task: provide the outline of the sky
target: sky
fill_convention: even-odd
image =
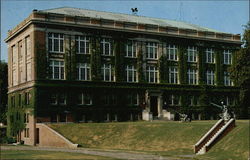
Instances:
[[[71,7],[103,11],[131,14],[131,8],[137,7],[139,11],[137,15],[143,16],[161,18],[182,21],[225,32],[236,34],[242,34],[244,29],[243,25],[246,25],[249,20],[249,0],[211,0],[199,0],[201,1],[193,0],[175,0],[177,1],[165,0],[154,1],[148,0],[144,1],[144,0],[135,1],[131,0],[94,0],[90,1],[86,0],[69,0],[71,1],[62,0],[1,0],[1,53],[0,60],[7,61],[7,45],[4,41],[7,37],[8,30],[12,29],[31,14],[32,10],[35,9],[41,10],[46,9],[62,7]]]

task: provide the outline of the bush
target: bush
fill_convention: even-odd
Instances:
[[[7,144],[16,143],[16,139],[13,137],[9,137],[5,136],[1,138],[0,141],[1,144]]]

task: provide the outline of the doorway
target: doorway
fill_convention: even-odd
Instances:
[[[36,144],[39,144],[39,128],[36,128]]]
[[[153,117],[157,117],[158,115],[158,97],[156,96],[151,96],[150,99],[150,111],[152,112],[153,116]]]

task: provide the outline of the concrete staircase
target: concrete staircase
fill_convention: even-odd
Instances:
[[[229,132],[235,127],[235,119],[231,119],[227,121],[221,119],[203,136],[194,146],[194,153],[199,154],[197,155],[204,154],[215,144]]]
[[[35,145],[42,146],[58,147],[69,148],[77,148],[78,146],[78,144],[75,144],[73,143],[62,135],[56,131],[51,128],[47,125],[43,123],[36,123],[36,126],[38,130],[39,128],[39,133],[37,133],[37,134],[39,141],[40,142]]]

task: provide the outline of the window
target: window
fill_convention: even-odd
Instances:
[[[197,84],[197,70],[195,69],[188,69],[188,74],[187,72],[188,76],[188,84]]]
[[[126,68],[126,78],[127,82],[137,82],[137,71],[133,65],[127,65]]]
[[[114,81],[114,74],[112,69],[112,65],[110,64],[103,64],[102,68],[101,69],[101,73],[104,81]]]
[[[60,105],[66,105],[66,95],[64,93],[60,93],[58,96],[58,101]]]
[[[49,45],[48,43],[49,49],[49,51],[53,52],[62,53],[64,52],[64,36],[63,34],[55,33],[50,33],[48,34],[49,40]]]
[[[51,60],[50,63],[50,73],[51,71],[50,78],[53,79],[60,79],[58,80],[62,79],[65,79],[64,74],[64,62],[62,61],[55,60]]]
[[[20,113],[18,112],[16,112],[16,120],[20,120]]]
[[[206,73],[206,81],[208,85],[214,85],[215,83],[214,78],[215,76],[214,71],[210,70],[209,69]]]
[[[24,136],[25,138],[29,138],[29,128],[25,128],[24,131]]]
[[[11,106],[14,107],[15,107],[15,96],[11,96]]]
[[[18,43],[18,60],[21,61],[22,61],[23,54],[22,43],[24,42],[20,41]]]
[[[77,79],[80,80],[90,80],[90,64],[86,63],[79,63],[77,66]]]
[[[25,38],[25,54],[26,60],[25,64],[26,62],[25,71],[25,80],[30,81],[31,79],[31,69],[32,71],[31,64],[31,43],[30,36],[29,36]]]
[[[111,46],[111,39],[105,38],[103,38],[101,42],[101,51],[102,55],[112,56],[110,55],[112,55]]]
[[[188,102],[189,107],[190,106],[194,106],[198,104],[197,103],[198,101],[197,96],[188,96],[189,101]]]
[[[62,105],[66,105],[66,101],[67,103],[66,98],[66,94],[64,93],[59,93],[61,94],[56,93],[52,93],[50,96],[50,104],[53,105],[59,105],[57,104]]]
[[[234,105],[234,101],[233,97],[226,96],[224,102],[226,106],[228,106],[231,105],[229,106]]]
[[[230,51],[228,50],[224,50],[223,55],[224,60],[224,64],[232,64],[232,60],[231,56],[232,56]]]
[[[76,53],[81,54],[90,54],[90,38],[86,36],[77,36],[75,37],[76,39]]]
[[[30,36],[26,36],[28,37],[25,37],[25,47],[26,61],[28,58],[29,56],[30,58],[31,54],[31,43]]]
[[[103,101],[102,103],[105,105],[116,105],[117,103],[117,99],[116,95],[112,94],[106,94],[102,97]]]
[[[24,121],[25,123],[29,123],[29,113],[25,113],[24,116]]]
[[[215,63],[215,59],[214,52],[212,48],[209,49],[208,47],[205,52],[206,52],[206,63]]]
[[[130,106],[135,106],[139,104],[138,99],[139,101],[138,94],[134,93],[131,93],[127,95],[127,101]]]
[[[22,102],[21,104],[22,100],[22,95],[20,93],[18,96],[18,106],[22,106]]]
[[[168,60],[177,61],[178,60],[177,55],[177,47],[174,45],[168,45],[167,50],[167,54]]]
[[[92,98],[90,94],[83,93],[79,93],[81,94],[78,94],[78,102],[76,102],[80,105],[92,105]]]
[[[188,55],[188,62],[197,62],[197,47],[188,47],[188,51],[187,49]]]
[[[168,96],[168,104],[171,105],[179,105],[179,96],[171,94],[171,95]]]
[[[18,56],[17,45],[13,45],[12,48],[12,68],[11,66],[12,70],[12,80],[13,86],[17,85],[18,83]]]
[[[169,67],[169,83],[178,84],[178,68],[176,66],[173,66]]]
[[[146,78],[149,83],[157,83],[158,81],[158,72],[157,67],[153,66],[147,66],[146,69]]]
[[[152,42],[148,42],[146,46],[146,58],[151,59],[157,59],[158,58],[157,51],[158,47],[157,43]]]
[[[227,86],[233,86],[233,84],[230,78],[229,73],[230,72],[224,72],[224,85]]]
[[[132,41],[128,41],[126,45],[126,57],[135,58],[136,56],[136,48],[137,50],[136,46],[136,42]]]
[[[29,92],[26,92],[25,95],[25,104],[28,105],[30,104],[30,96],[31,96]]]
[[[50,104],[53,105],[57,105],[58,101],[57,100],[57,94],[53,93],[52,95],[51,93],[50,100]]]

